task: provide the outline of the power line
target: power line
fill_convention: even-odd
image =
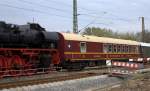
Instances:
[[[35,3],[29,1],[23,0],[18,0],[18,1],[28,4],[35,5],[41,7],[50,9],[55,10],[61,12],[65,13],[63,12],[67,13],[70,13],[70,11],[65,10],[52,7],[44,5],[37,3],[33,2]]]
[[[42,14],[51,15],[64,18],[69,19],[69,18],[72,19],[72,17],[68,17],[56,14],[54,14],[50,13],[35,9],[24,8],[20,7],[7,4],[2,4],[4,5],[0,4],[2,6],[13,8],[20,9],[26,11],[34,12]],[[114,17],[116,18],[113,20],[119,20],[127,22],[130,22],[130,20],[122,18],[120,18],[117,16],[113,14],[110,14]],[[98,16],[99,15],[96,15],[99,13],[95,12],[96,13],[98,13],[96,14],[92,13],[94,14],[86,14],[82,13],[79,15],[82,15],[92,17],[94,18]],[[41,7],[49,8],[53,9],[53,10],[57,9],[57,11],[66,12],[68,11],[64,11],[61,9],[54,8],[52,7],[53,8],[49,7],[48,7],[44,5],[40,6]],[[96,20],[91,24],[96,24],[94,22],[98,20]],[[83,9],[88,11],[88,9],[85,8]],[[32,5],[35,4],[37,3],[33,3],[32,1]],[[68,5],[69,7],[73,5]],[[108,14],[110,13],[105,12]],[[90,25],[89,23],[88,27]],[[26,0],[21,0],[24,1]],[[65,3],[60,3],[63,4]],[[103,18],[105,17],[100,17]],[[103,23],[98,23],[101,24]],[[67,6],[66,4],[65,6]],[[82,18],[81,20],[83,20]]]
[[[19,0],[17,1],[21,1],[21,2],[33,5],[37,5],[41,7],[47,8],[59,11],[64,13],[65,12],[69,13],[69,12],[64,10],[51,7],[39,4],[40,3],[34,3],[29,1],[23,0]],[[78,15],[83,15],[93,17],[98,17],[93,15],[87,14],[82,14],[84,13]],[[69,5],[64,3],[66,5],[71,6],[73,5]],[[54,1],[55,3],[59,3],[55,1]],[[106,12],[103,13],[106,14]],[[87,10],[89,9],[84,9]],[[62,4],[62,3],[61,2],[61,4]],[[52,0],[52,1],[53,1],[53,0]]]
[[[57,4],[62,4],[60,5],[64,4],[62,5],[69,7],[73,7],[71,6],[73,5],[62,2],[60,2],[53,0],[44,0],[46,1],[50,1]],[[78,7],[78,9],[80,9],[88,11],[92,11],[93,12],[92,10],[84,8],[85,7]]]
[[[73,18],[71,17],[70,17],[59,15],[46,12],[45,12],[38,10],[26,8],[19,7],[7,4],[4,4],[0,3],[1,6],[6,7],[13,8],[26,11],[31,12],[33,12],[42,14],[47,15],[51,15],[63,18],[71,20]],[[84,19],[80,19],[85,22],[89,22],[89,20]]]
[[[104,25],[109,26],[111,23],[110,24],[102,23],[94,23],[92,24]],[[112,22],[112,24],[113,24],[113,23]]]
[[[36,3],[31,2],[24,0],[18,0],[20,1],[28,4],[37,5],[41,7],[53,9],[59,11],[64,12],[64,10],[59,9],[47,6]],[[88,14],[80,14],[78,15],[83,15],[92,17],[96,17],[96,16]],[[68,6],[73,6],[68,4],[63,3],[64,4]],[[58,3],[58,2],[51,0],[52,1],[56,3]],[[81,8],[87,10],[89,9]],[[106,14],[106,12],[102,12],[105,14]],[[62,4],[62,3],[61,2],[61,4]],[[68,13],[68,12],[67,11],[67,13]],[[82,18],[82,20],[83,20],[83,19]]]
[[[12,8],[18,9],[26,11],[34,12],[42,14],[51,15],[55,16],[69,19],[70,18],[72,17],[68,17],[60,15],[49,13],[38,10],[26,8],[19,7],[7,4],[4,4],[0,3],[1,6]]]
[[[19,7],[7,4],[1,4],[0,2],[0,5],[6,7],[13,8],[26,11],[31,12],[39,13],[42,14],[47,15],[51,15],[63,18],[70,19],[71,21],[72,17],[70,17],[59,15],[46,12],[45,12],[38,10],[26,8]],[[89,22],[89,20],[84,19],[80,19],[85,22]]]
[[[25,11],[36,12],[36,13],[40,13],[40,14],[46,14],[46,15],[50,15],[50,13],[44,12],[36,9],[30,9],[30,8],[22,8],[23,7],[13,6],[13,5],[9,5],[9,4],[0,4],[1,6],[4,6],[4,7],[10,7],[10,8],[20,9]],[[63,18],[67,18],[68,19],[70,17],[62,16],[62,15],[53,14],[51,13],[51,15],[53,15],[53,16],[63,17]],[[91,23],[87,25],[85,28],[91,24],[94,24],[94,23],[96,20],[95,20]],[[33,4],[33,3],[30,3],[30,4]],[[95,16],[92,16],[92,17],[95,17]],[[102,24],[102,23],[99,23],[99,24]],[[48,7],[46,7],[47,9]],[[60,10],[58,10],[59,12]],[[81,30],[83,30],[81,29]],[[24,0],[23,1],[24,1]],[[29,2],[28,3],[29,3]],[[43,6],[42,6],[43,7]],[[50,8],[50,7],[49,7]],[[52,9],[53,9],[53,8]],[[91,16],[91,15],[90,16]],[[71,18],[71,17],[70,18]],[[104,24],[104,23],[103,23]],[[106,25],[106,24],[105,24]]]
[[[79,13],[79,14],[92,17],[95,16],[97,17],[98,15],[97,14],[102,14],[103,13],[108,14],[114,17],[116,18],[112,18],[110,19],[117,20],[118,20],[126,22],[132,22],[132,20],[123,18],[117,15],[113,14],[109,12],[103,11],[98,12],[97,10],[93,10],[82,7],[78,6],[78,9],[86,11],[86,13],[81,13],[83,12]],[[47,0],[45,1],[50,1],[55,3],[58,4],[62,4],[60,5],[64,4],[63,5],[68,7],[72,7],[72,5],[62,2],[60,2],[52,0]],[[110,18],[109,16],[108,18]],[[104,3],[104,2],[103,1],[103,3]],[[87,13],[88,12],[90,13]],[[102,13],[100,13],[100,12],[101,12]]]
[[[67,7],[73,7],[71,6],[73,5],[62,2],[60,2],[52,0],[44,0],[46,1],[50,1],[57,4],[63,5]],[[78,7],[78,9],[83,10],[87,12],[91,11],[90,12],[90,13],[87,14],[97,14],[95,11],[82,7]],[[105,13],[105,11],[100,11],[103,13]],[[95,12],[96,13],[94,13],[94,12]]]
[[[29,1],[23,0],[18,0],[18,1],[29,4],[34,5],[35,5],[46,8],[52,9],[57,11],[71,13],[66,10],[59,9],[52,7],[44,5],[38,3],[34,3]],[[57,1],[50,0],[50,1],[55,3],[58,4],[58,3],[62,5],[62,4],[66,6],[72,7],[72,5],[61,2],[57,2]],[[88,9],[80,7],[82,8],[80,9],[83,9],[87,11],[91,11]],[[86,15],[90,15],[91,14],[92,17],[92,14],[91,13],[87,13],[89,14],[83,14]],[[47,1],[48,0],[46,0],[46,1]],[[104,13],[105,13],[105,12],[104,11]]]
[[[68,7],[72,7],[72,5],[62,2],[60,2],[53,0],[44,0],[47,1],[51,1],[53,3],[58,4],[62,4],[60,5],[64,4],[63,5]]]
[[[95,17],[93,20],[84,27],[79,30],[79,32],[80,32],[86,28],[90,25],[94,23],[95,22],[97,18],[98,18],[100,17]]]
[[[34,3],[29,1],[23,0],[17,0],[28,4],[35,5],[42,7],[51,9],[65,13],[63,12],[67,13],[71,13],[66,10],[58,9],[53,7],[42,5],[38,3]],[[87,14],[83,13],[79,14],[82,15],[92,17],[97,17],[97,15],[95,14],[101,14],[99,13],[98,13],[92,10],[81,7],[80,8],[80,9],[93,12],[93,13],[89,13]],[[108,13],[109,14],[117,18],[115,20],[119,20],[122,21],[127,22],[131,22],[131,20],[120,18],[117,16],[113,14]],[[51,2],[58,3],[56,4],[60,3],[58,4],[64,4],[66,6],[70,6],[68,7],[72,6],[72,5],[61,2],[59,2],[51,0]],[[107,13],[107,12],[103,11],[102,13],[108,14]],[[113,21],[114,19],[112,17]],[[108,18],[110,18],[109,16]],[[48,0],[46,0],[46,1],[47,1]],[[94,12],[95,12],[95,13],[94,13]]]
[[[52,7],[47,6],[39,4],[40,3],[34,3],[29,1],[23,0],[18,0],[18,1],[29,4],[34,5],[36,5],[42,7],[51,9],[62,12],[65,13],[63,12],[69,13],[71,13],[65,10],[59,9]],[[87,16],[96,17],[96,16],[88,14],[82,13],[77,15],[82,15]],[[63,3],[64,4],[69,6],[73,6],[68,4]],[[56,1],[50,0],[56,3],[59,3]],[[62,4],[61,2],[60,4]]]

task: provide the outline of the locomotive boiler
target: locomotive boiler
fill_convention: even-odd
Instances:
[[[31,47],[38,48],[42,47],[42,43],[44,42],[45,44],[44,37],[44,36],[42,32],[46,30],[45,29],[40,27],[38,24],[34,24],[22,25],[18,26],[20,25],[7,24],[4,22],[0,22],[0,43],[1,47]]]

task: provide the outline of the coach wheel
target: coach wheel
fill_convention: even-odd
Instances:
[[[57,67],[56,70],[57,71],[61,71],[63,69],[61,67]]]
[[[81,65],[79,69],[80,71],[83,70],[84,70],[85,66]]]
[[[54,65],[56,68],[55,67],[56,71],[61,71],[63,69],[58,65]]]

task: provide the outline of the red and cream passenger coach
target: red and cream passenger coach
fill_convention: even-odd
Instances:
[[[70,65],[70,67],[75,67],[79,66],[83,68],[83,67],[90,66],[102,65],[106,65],[106,60],[117,61],[136,61],[140,56],[140,46],[139,42],[128,40],[116,39],[112,38],[100,37],[83,35],[64,33],[60,33],[60,40],[59,45],[61,45],[59,49],[60,49],[60,54],[63,64],[68,65]]]

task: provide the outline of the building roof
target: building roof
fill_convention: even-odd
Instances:
[[[106,43],[119,44],[134,45],[140,45],[140,43],[136,41],[129,40],[119,39],[112,38],[104,37],[90,36],[86,35],[75,34],[69,33],[61,33],[64,37],[65,40],[71,40],[78,41],[93,42]]]
[[[145,43],[141,42],[140,44],[141,46],[150,47],[150,43]]]

